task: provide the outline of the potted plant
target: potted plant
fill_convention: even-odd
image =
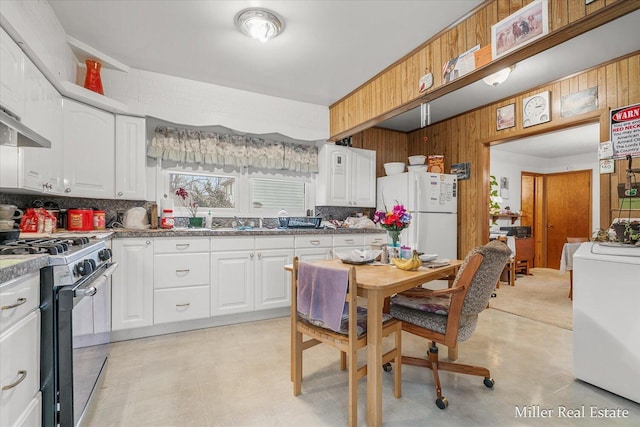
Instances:
[[[179,197],[183,206],[188,209],[191,215],[189,219],[189,227],[194,228],[201,228],[203,223],[203,217],[197,217],[198,204],[191,198],[187,190],[181,187],[176,190],[175,195]]]
[[[633,220],[629,219],[627,220],[621,220],[614,223],[611,227],[615,230],[617,240],[622,243],[635,245],[640,246],[640,220]]]
[[[500,198],[498,191],[499,187],[496,176],[490,174],[490,190],[489,209],[489,213],[492,215],[500,213],[501,208],[498,202]],[[491,225],[496,225],[497,223],[494,219]]]

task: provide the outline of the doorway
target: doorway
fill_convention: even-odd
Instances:
[[[559,269],[561,260],[562,249],[567,237],[589,237],[592,223],[592,170],[587,170],[545,174],[539,174],[523,172],[521,182],[522,188],[521,193],[523,215],[521,219],[523,225],[531,225],[533,237],[536,243],[534,266]]]
[[[598,151],[600,136],[599,123],[593,123],[502,143],[490,146],[490,174],[499,178],[505,176],[511,181],[510,198],[503,200],[503,208],[508,205],[512,211],[521,211],[522,216],[514,225],[531,225],[534,241],[534,267],[559,268],[562,249],[567,237],[590,237],[592,224],[599,224],[599,186],[592,183],[598,183],[599,173]],[[503,220],[497,226],[512,225]]]

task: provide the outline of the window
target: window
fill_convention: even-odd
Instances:
[[[227,176],[178,173],[169,173],[169,191],[174,199],[174,206],[182,206],[182,200],[175,194],[179,187],[187,190],[192,202],[195,202],[200,208],[231,209],[236,208],[235,197],[236,178]]]
[[[282,209],[292,212],[304,212],[305,208],[305,182],[300,181],[269,179],[254,178],[250,179],[251,191],[250,210],[253,212],[261,212],[276,213]]]
[[[176,194],[176,189],[185,188],[191,197],[186,202],[195,202],[198,207],[197,216],[205,216],[211,209],[213,216],[237,216],[276,217],[279,211],[284,209],[292,216],[304,216],[309,206],[314,207],[313,175],[308,173],[285,172],[277,173],[270,173],[244,168],[240,170],[217,168],[200,168],[196,170],[175,166],[163,168],[158,164],[157,171],[158,184],[157,197],[161,208],[173,208],[175,216],[181,217],[194,215]]]

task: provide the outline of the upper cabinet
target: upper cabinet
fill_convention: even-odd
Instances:
[[[375,183],[376,155],[375,151],[338,146],[331,144],[325,144],[321,149],[319,155],[319,173],[316,180],[316,205],[327,206],[375,207],[376,202]]]
[[[110,199],[114,197],[115,145],[115,120],[113,114],[64,98],[63,105],[64,129],[64,194],[68,196]]]
[[[24,64],[25,58],[23,52],[19,47],[1,27],[0,30],[0,106],[7,110],[14,115],[20,118],[24,115]]]
[[[19,183],[20,188],[54,194],[61,194],[64,190],[62,173],[63,157],[63,124],[62,97],[51,84],[29,59],[25,57],[24,66],[25,83],[24,88],[24,117],[22,121],[26,126],[48,139],[51,143],[51,147],[43,152],[43,148],[23,147],[20,150],[20,157],[18,169]]]
[[[145,200],[146,192],[146,183],[145,122],[144,118],[117,115],[115,121],[116,130],[115,139],[115,199],[138,200]]]

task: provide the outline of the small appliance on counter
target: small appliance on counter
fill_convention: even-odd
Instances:
[[[130,209],[125,212],[123,220],[123,224],[124,228],[131,229],[146,229],[150,227],[148,217],[147,210],[142,207],[135,207]]]

